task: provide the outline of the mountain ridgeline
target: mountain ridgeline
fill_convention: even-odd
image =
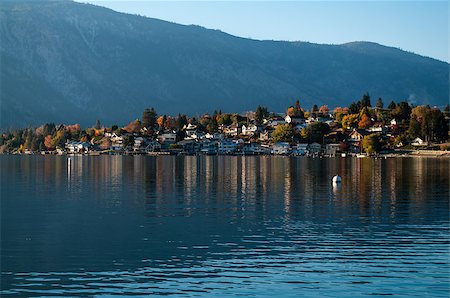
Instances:
[[[194,115],[218,109],[225,111],[241,111],[254,110],[257,105],[267,106],[271,111],[283,111],[298,98],[303,107],[309,108],[314,104],[327,104],[331,107],[347,105],[368,91],[374,99],[381,97],[384,102],[410,100],[417,104],[444,105],[449,101],[449,64],[444,62],[373,43],[357,42],[340,45],[322,45],[303,42],[263,41],[242,38],[196,26],[186,26],[155,19],[120,13],[101,7],[69,1],[4,1],[0,4],[1,128],[40,124],[44,122],[93,124],[97,118],[106,124],[122,124],[141,115],[143,108],[154,107],[158,113],[175,114],[180,112]]]

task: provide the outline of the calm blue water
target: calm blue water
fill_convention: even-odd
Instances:
[[[449,297],[449,171],[450,160],[433,158],[400,158],[383,160],[346,158],[314,159],[302,157],[168,157],[119,156],[73,157],[69,167],[65,156],[0,156],[1,174],[1,297],[16,297],[93,296],[97,297],[154,295],[159,294],[186,297],[268,296],[277,297],[355,297],[385,295],[400,297]],[[330,181],[337,172],[343,177],[342,184],[334,188]]]

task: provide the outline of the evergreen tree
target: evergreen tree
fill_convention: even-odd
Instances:
[[[318,116],[319,109],[317,105],[315,104],[314,104],[311,110],[311,115],[313,118],[317,118]]]
[[[371,107],[370,96],[368,92],[366,92],[358,103],[358,106],[359,110],[360,110],[365,107]]]
[[[380,98],[378,98],[376,105],[376,107],[382,109],[384,105],[382,99]]]
[[[97,129],[97,130],[101,129],[101,125],[100,120],[97,120],[95,125],[95,129]]]
[[[388,109],[393,110],[396,108],[396,103],[394,101],[390,101],[392,102],[388,105]]]
[[[359,113],[359,109],[357,104],[354,102],[352,102],[349,107],[348,110],[350,115],[351,114],[355,114]]]
[[[155,109],[153,107],[150,109],[146,108],[143,113],[142,118],[142,125],[147,128],[154,128],[156,124],[157,116]]]
[[[269,117],[269,113],[266,107],[258,106],[255,113],[255,120],[257,124],[262,124],[264,119],[268,117]]]

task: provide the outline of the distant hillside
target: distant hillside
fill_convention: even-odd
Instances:
[[[1,127],[34,124],[50,121],[91,125],[98,119],[107,124],[121,124],[140,116],[144,107],[155,107],[158,112],[172,114],[180,112],[194,115],[217,109],[225,111],[239,111],[254,110],[259,103],[274,111],[283,111],[296,99],[300,99],[301,105],[309,109],[313,103],[340,106],[359,99],[366,90],[374,97],[373,104],[379,95],[385,101],[410,99],[422,104],[443,105],[449,101],[449,64],[374,43],[358,42],[339,45],[322,45],[300,42],[260,41],[240,38],[218,31],[195,26],[186,26],[149,18],[119,13],[105,8],[68,1],[2,1],[0,5]]]

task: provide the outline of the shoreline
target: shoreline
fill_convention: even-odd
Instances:
[[[45,152],[21,153],[2,153],[0,155],[31,156],[65,156],[69,157],[100,156],[147,156],[151,157],[168,156],[221,156],[252,157],[256,156],[271,157],[293,157],[318,158],[365,158],[382,159],[391,158],[414,157],[435,157],[450,158],[450,151],[424,150],[403,150],[398,152],[381,153],[376,155],[370,155],[351,153],[345,153],[333,155],[307,155],[285,154],[222,154],[186,154],[182,152],[175,152],[163,151],[159,152],[137,153],[100,152],[98,151],[86,153],[67,153]]]

